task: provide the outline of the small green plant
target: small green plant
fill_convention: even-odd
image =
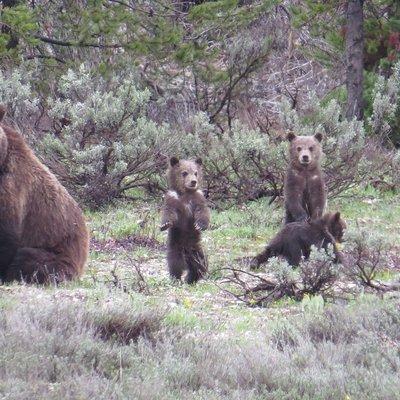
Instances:
[[[320,295],[310,295],[306,294],[303,298],[301,302],[302,307],[305,312],[308,312],[314,314],[321,314],[324,308],[324,304],[325,304],[323,297]]]

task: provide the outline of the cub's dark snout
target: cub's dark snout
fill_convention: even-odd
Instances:
[[[195,187],[197,185],[197,181],[196,180],[192,180],[191,183],[191,187]]]

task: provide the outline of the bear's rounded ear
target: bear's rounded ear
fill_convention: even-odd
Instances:
[[[334,221],[339,221],[341,217],[341,216],[340,212],[336,212],[334,215]]]
[[[201,166],[202,166],[203,163],[202,158],[198,158],[195,160],[196,164],[197,164]]]
[[[170,160],[170,164],[172,167],[178,164],[179,164],[179,159],[176,157],[171,157]]]
[[[289,142],[293,141],[296,137],[295,133],[291,132],[290,131],[287,135],[287,139]]]
[[[0,104],[0,121],[1,123],[6,113],[6,108],[5,106]]]
[[[323,138],[323,134],[319,132],[315,134],[314,137],[320,142],[321,142]]]

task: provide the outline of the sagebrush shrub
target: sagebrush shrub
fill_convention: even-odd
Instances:
[[[222,133],[204,112],[192,114],[187,124],[173,127],[151,121],[149,109],[157,107],[157,103],[150,104],[150,91],[140,88],[140,80],[134,70],[119,71],[113,76],[104,76],[83,64],[79,69],[67,71],[60,79],[53,93],[44,101],[39,102],[30,83],[30,74],[23,69],[16,70],[10,75],[0,75],[0,100],[8,105],[10,116],[35,145],[36,152],[76,197],[93,208],[106,204],[117,198],[132,198],[144,190],[149,194],[158,196],[166,187],[163,177],[167,159],[174,154],[183,157],[202,157],[204,161],[205,186],[211,199],[220,202],[239,203],[267,196],[274,198],[282,195],[284,178],[287,162],[287,141],[281,131],[267,134],[257,129],[251,129],[238,120],[233,120],[229,129]],[[334,99],[325,106],[313,97],[306,115],[302,115],[284,101],[281,106],[281,124],[284,130],[292,130],[300,135],[311,135],[321,131],[324,135],[323,147],[325,155],[323,162],[329,197],[334,197],[353,187],[370,183],[395,190],[399,184],[397,171],[400,161],[399,153],[382,148],[382,136],[394,131],[397,119],[400,65],[395,67],[394,74],[387,80],[379,79],[375,91],[374,112],[365,129],[361,121],[346,121],[338,103]],[[39,114],[39,108],[43,111],[44,119],[50,121],[44,131],[33,134],[24,116],[34,113]],[[373,141],[365,132],[375,132]]]
[[[371,117],[367,121],[370,128],[373,133],[384,137],[390,137],[394,142],[398,142],[400,138],[398,131],[400,123],[400,61],[394,65],[391,76],[388,79],[383,76],[379,76],[375,85],[373,92],[374,99],[373,102],[373,109]]]
[[[215,200],[241,202],[265,196],[277,197],[282,194],[284,176],[288,160],[287,150],[288,146],[286,139],[281,132],[272,132],[268,135],[256,129],[251,129],[236,120],[232,125],[231,130],[221,134],[214,125],[210,124],[206,115],[201,113],[193,116],[191,132],[185,136],[185,141],[181,143],[181,149],[186,154],[194,155],[201,154],[205,157],[205,179],[210,196]],[[309,115],[303,117],[286,102],[282,102],[282,126],[287,130],[291,130],[300,135],[312,135],[320,131],[324,134],[323,147],[324,154],[323,165],[328,191],[328,196],[332,198],[351,188],[375,182],[379,179],[385,179],[394,171],[390,166],[396,161],[392,153],[386,151],[378,140],[369,140],[362,121],[353,120],[347,121],[344,117],[340,106],[334,99],[324,107],[315,97],[311,102]]]
[[[323,163],[323,169],[326,176],[329,197],[334,197],[350,188],[365,184],[378,174],[387,160],[376,163],[374,158],[369,157],[373,151],[379,153],[379,147],[369,143],[362,121],[353,120],[349,121],[344,118],[342,109],[336,100],[331,100],[326,106],[322,106],[318,99],[314,98],[310,103],[310,109],[307,118],[301,116],[294,110],[290,108],[288,103],[283,102],[282,115],[282,121],[284,126],[298,134],[308,135],[320,132],[324,134],[323,149],[325,156]]]
[[[262,133],[258,130],[251,129],[237,121],[232,124],[232,129],[221,134],[214,125],[210,124],[207,117],[203,112],[194,116],[192,120],[192,131],[185,136],[185,140],[182,147],[184,152],[190,155],[204,154],[204,172],[208,191],[212,199],[233,202],[241,202],[258,198],[264,196],[277,196],[282,192],[285,163],[285,144],[272,140],[269,136]]]
[[[0,104],[6,106],[7,110],[7,115],[12,122],[18,126],[26,127],[28,118],[32,113],[38,113],[38,105],[39,101],[34,92],[31,85],[32,73],[23,67],[14,69],[12,73],[3,73],[0,69]]]
[[[90,206],[97,207],[109,202],[115,198],[126,196],[129,190],[146,187],[155,175],[159,174],[165,162],[166,155],[170,153],[174,143],[178,140],[165,125],[158,125],[146,117],[146,109],[151,93],[146,89],[138,89],[137,78],[133,72],[129,71],[104,78],[82,64],[78,71],[69,70],[60,80],[54,99],[49,99],[51,117],[58,123],[58,129],[46,135],[41,142],[41,149],[50,166],[69,188]]]

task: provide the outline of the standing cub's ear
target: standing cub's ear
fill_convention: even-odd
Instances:
[[[179,159],[176,157],[171,157],[170,162],[170,164],[172,167],[179,164]]]
[[[323,138],[323,134],[319,132],[315,134],[314,137],[320,142],[321,142]]]
[[[287,139],[289,142],[293,141],[296,137],[296,136],[293,132],[289,132],[287,135]]]
[[[197,158],[195,162],[197,162],[195,163],[201,166],[203,163],[202,159],[201,158]]]
[[[1,123],[6,113],[6,107],[4,105],[0,105],[0,121]]]

